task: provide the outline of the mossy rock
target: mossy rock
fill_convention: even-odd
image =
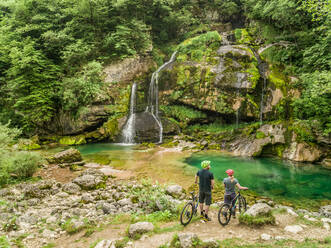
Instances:
[[[262,139],[266,137],[265,133],[260,131],[257,131],[256,134],[256,138],[258,139]]]
[[[249,33],[247,29],[235,29],[234,34],[235,34],[236,42],[240,44],[254,44],[254,40],[250,34]]]
[[[274,225],[276,224],[275,218],[271,213],[264,215],[259,215],[255,217],[244,213],[239,216],[239,223],[244,224],[250,226],[261,226],[269,224]]]
[[[86,140],[84,135],[80,135],[76,136],[65,136],[60,138],[58,142],[60,143],[58,144],[65,145],[69,145],[69,146],[73,145],[77,145],[86,144]]]

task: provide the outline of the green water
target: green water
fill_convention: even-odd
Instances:
[[[220,180],[227,176],[225,172],[229,167],[235,171],[235,176],[239,181],[240,185],[245,186],[262,195],[270,197],[278,197],[292,199],[331,199],[331,171],[322,168],[316,165],[294,165],[281,160],[269,158],[251,159],[239,157],[233,157],[219,154],[209,153],[197,153],[186,159],[185,162],[195,167],[200,168],[201,161],[206,160],[210,160],[212,166],[211,170],[216,178]]]
[[[94,144],[88,144],[75,147],[80,151],[82,155],[90,155],[94,154],[99,153],[110,151],[122,151],[125,153],[130,153],[133,151],[134,145],[130,145],[111,143],[98,143]]]
[[[242,186],[246,186],[258,194],[270,197],[278,197],[284,199],[294,199],[298,200],[303,199],[308,199],[331,200],[331,171],[323,168],[317,165],[307,164],[294,164],[281,160],[270,158],[266,158],[252,159],[240,157],[233,157],[217,152],[201,152],[193,154],[184,160],[184,163],[195,167],[197,172],[202,160],[210,160],[212,164],[212,171],[217,179],[221,181],[226,177],[225,170],[232,168],[235,172],[235,176],[239,181]],[[111,165],[121,165],[129,169],[140,161],[152,162],[154,169],[154,173],[167,173],[171,174],[171,168],[168,166],[176,166],[165,162],[173,158],[169,154],[164,154],[159,160],[153,161],[151,155],[141,150],[135,150],[135,146],[130,146],[118,144],[102,143],[78,146],[76,147],[82,154],[86,158],[100,163],[105,162],[105,164],[111,163]],[[157,172],[157,167],[165,167],[169,168],[166,172]],[[174,176],[178,177],[181,175],[166,175],[170,177]],[[130,164],[125,163],[130,160]]]

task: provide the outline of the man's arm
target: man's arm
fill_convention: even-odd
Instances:
[[[199,176],[195,175],[195,184],[199,183],[198,182],[198,177]]]
[[[238,182],[236,185],[240,190],[246,190],[249,188],[241,186]]]
[[[214,179],[212,179],[211,182],[211,189],[214,189]]]

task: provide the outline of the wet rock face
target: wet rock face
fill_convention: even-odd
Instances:
[[[219,63],[217,67],[213,68],[213,72],[217,74],[215,80],[214,85],[222,88],[237,89],[242,89],[251,90],[255,88],[259,76],[253,80],[251,79],[254,75],[247,71],[251,66],[255,71],[258,75],[257,64],[257,60],[247,46],[242,46],[229,45],[220,47],[218,51],[218,55],[220,55]]]
[[[319,147],[312,146],[306,143],[301,143],[293,142],[288,149],[285,150],[284,154],[284,158],[299,162],[314,162],[319,160],[322,154],[322,152],[317,148]]]
[[[284,135],[287,130],[281,125],[272,125],[266,124],[257,130],[257,137],[251,138],[240,138],[236,140],[231,144],[232,148],[231,148],[235,155],[246,156],[259,156],[267,145],[285,144],[285,139]]]
[[[260,92],[255,90],[260,78],[257,60],[251,50],[247,46],[241,45],[220,45],[216,48],[198,49],[193,48],[186,54],[179,53],[178,58],[171,68],[161,74],[160,79],[160,85],[164,85],[160,95],[162,100],[179,104],[184,104],[188,106],[202,110],[213,111],[221,114],[232,115],[235,119],[235,113],[239,107],[242,118],[249,119],[258,117],[260,97]],[[202,54],[202,57],[197,59],[188,55],[190,53]],[[249,97],[245,96],[248,92]]]

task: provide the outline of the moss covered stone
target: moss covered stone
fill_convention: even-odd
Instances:
[[[258,139],[262,139],[266,137],[265,133],[260,131],[257,131],[256,134],[256,138]]]
[[[77,136],[65,136],[60,138],[58,142],[60,143],[58,144],[65,145],[75,145],[86,144],[86,140],[84,135],[79,135]]]
[[[275,218],[272,214],[272,213],[262,215],[254,216],[248,215],[244,213],[239,216],[239,223],[244,224],[250,226],[262,226],[267,224],[271,224],[274,225],[275,223]]]
[[[254,43],[254,39],[252,37],[249,33],[247,29],[235,29],[234,33],[235,33],[236,42],[240,44],[252,44]]]

